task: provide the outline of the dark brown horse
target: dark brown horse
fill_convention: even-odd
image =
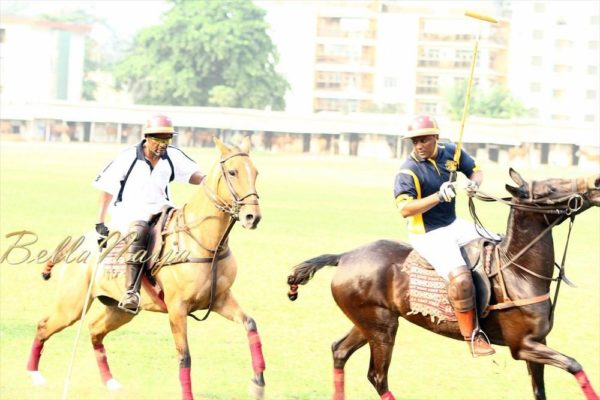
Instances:
[[[507,203],[511,206],[506,235],[496,247],[499,255],[495,274],[490,278],[492,311],[479,323],[494,344],[508,346],[514,359],[526,361],[536,399],[545,399],[544,365],[553,365],[574,374],[588,400],[598,399],[582,367],[577,361],[546,346],[546,338],[552,327],[552,303],[549,298],[551,280],[555,264],[551,228],[593,206],[600,206],[600,176],[575,179],[550,179],[528,183],[512,168],[509,175],[519,187],[505,186],[513,197]],[[388,372],[400,317],[433,332],[463,341],[457,322],[448,321],[437,322],[410,307],[409,288],[411,276],[404,263],[413,249],[407,244],[393,241],[380,240],[339,255],[327,254],[307,260],[296,266],[288,279],[291,289],[289,296],[292,301],[296,298],[297,285],[307,283],[318,270],[325,266],[338,266],[331,283],[332,293],[337,304],[354,325],[348,334],[332,345],[334,364],[334,400],[344,400],[344,365],[356,350],[368,343],[371,353],[368,378],[383,400],[394,399],[388,387]]]

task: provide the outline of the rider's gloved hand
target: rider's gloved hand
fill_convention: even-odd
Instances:
[[[466,189],[465,187],[468,196],[471,197],[475,194],[479,187],[479,185],[476,181],[470,180],[469,180],[467,184]]]
[[[438,195],[440,202],[451,202],[454,197],[455,199],[456,193],[454,186],[452,182],[444,182],[440,187],[438,194]]]
[[[99,223],[95,225],[95,229],[98,235],[98,244],[102,247],[100,248],[105,248],[106,246],[106,240],[109,234],[109,230],[108,229],[105,225],[104,223]]]

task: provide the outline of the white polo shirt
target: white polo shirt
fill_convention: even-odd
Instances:
[[[138,220],[148,220],[150,216],[158,212],[165,205],[173,205],[169,196],[168,185],[173,180],[187,183],[192,175],[199,170],[198,165],[178,148],[170,146],[153,168],[150,163],[145,157],[143,151],[144,140],[137,145],[127,148],[110,163],[104,169],[95,179],[93,186],[113,196],[109,210],[111,220],[107,225],[112,230],[118,230],[125,234],[131,222]]]

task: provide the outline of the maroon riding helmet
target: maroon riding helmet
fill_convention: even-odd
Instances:
[[[436,120],[432,117],[425,115],[421,115],[414,118],[408,128],[408,133],[402,137],[405,138],[411,138],[420,136],[433,135],[439,135],[439,128]]]
[[[143,128],[143,135],[164,134],[168,134],[175,135],[179,133],[175,131],[172,121],[168,116],[162,114],[158,114],[149,118]]]

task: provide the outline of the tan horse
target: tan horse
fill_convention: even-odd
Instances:
[[[241,309],[230,289],[236,277],[237,267],[236,262],[227,245],[227,234],[237,219],[245,229],[254,229],[262,218],[255,186],[257,171],[249,157],[250,142],[248,137],[239,148],[227,146],[215,138],[221,156],[203,182],[201,187],[184,207],[176,211],[163,231],[164,244],[163,251],[175,248],[181,253],[189,252],[189,257],[183,262],[164,266],[154,276],[164,295],[164,301],[147,287],[142,287],[142,309],[168,313],[171,328],[179,358],[179,376],[184,400],[193,399],[190,374],[191,364],[187,335],[187,316],[195,310],[211,309],[228,319],[243,324],[247,332],[251,352],[254,375],[252,379],[252,394],[257,398],[263,398],[265,384],[263,373],[265,366],[260,340],[255,321]],[[94,235],[88,235],[84,243],[85,249],[93,255],[86,263],[64,262],[57,264],[59,296],[51,311],[39,321],[27,368],[35,385],[46,382],[38,369],[42,349],[45,343],[51,336],[79,320],[85,306],[89,307],[94,298],[107,295],[113,299],[118,299],[122,296],[124,285],[122,276],[115,281],[102,272],[103,264],[96,268],[100,255]],[[105,305],[89,323],[91,337],[102,379],[110,390],[122,387],[111,375],[103,342],[107,334],[132,320],[135,315],[121,310],[114,305],[104,301]],[[217,258],[215,280],[211,274],[211,263],[213,256]],[[91,277],[95,278],[88,296]],[[224,244],[218,249],[220,240]]]

